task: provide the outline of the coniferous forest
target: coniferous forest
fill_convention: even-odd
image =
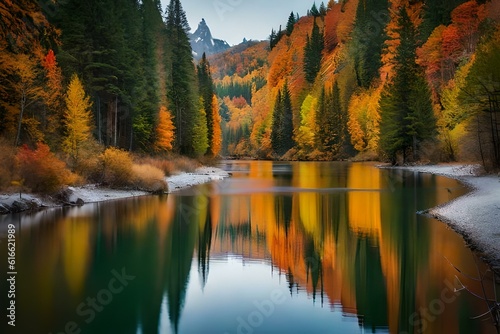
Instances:
[[[47,175],[47,189],[58,183],[63,174],[65,183],[106,180],[112,184],[121,179],[111,166],[132,166],[131,155],[170,157],[172,153],[189,156],[248,156],[266,159],[325,160],[349,159],[390,161],[394,164],[445,161],[481,161],[488,170],[500,167],[500,127],[498,99],[500,92],[500,1],[462,0],[345,0],[314,4],[304,17],[292,12],[282,28],[272,30],[268,41],[247,41],[223,53],[194,61],[189,39],[190,28],[180,0],[173,0],[163,9],[160,0],[57,0],[16,0],[0,2],[0,104],[1,188],[18,181],[29,184],[34,172]]]

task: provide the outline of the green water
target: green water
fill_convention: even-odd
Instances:
[[[0,284],[1,333],[340,333],[496,333],[491,318],[471,319],[487,311],[486,303],[472,294],[484,295],[480,283],[471,279],[487,271],[487,267],[465,246],[461,237],[438,221],[417,214],[417,212],[445,202],[465,193],[466,189],[455,180],[398,170],[380,170],[369,164],[330,163],[284,163],[235,161],[222,163],[221,167],[233,173],[231,178],[185,190],[162,197],[152,196],[0,217]],[[8,304],[7,232],[9,224],[14,224],[16,232],[15,328],[9,325],[6,311]],[[493,295],[489,273],[484,281],[486,294]],[[464,284],[468,290],[456,291]]]

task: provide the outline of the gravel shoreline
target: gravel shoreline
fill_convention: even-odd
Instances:
[[[481,165],[447,164],[441,165],[401,167],[395,167],[421,173],[429,173],[459,180],[471,189],[467,194],[449,202],[428,210],[427,213],[433,217],[447,224],[463,237],[471,248],[483,254],[486,261],[496,273],[500,275],[500,177],[490,175],[483,175]]]
[[[53,207],[60,207],[66,205],[82,205],[86,203],[92,203],[118,199],[130,198],[140,196],[150,195],[151,193],[145,191],[135,190],[122,190],[112,189],[90,184],[79,187],[68,187],[66,192],[68,198],[64,200],[46,197],[33,194],[20,193],[0,193],[0,214],[7,214]],[[192,173],[182,173],[164,178],[168,185],[168,193],[170,193],[196,185],[223,179],[230,176],[227,172],[219,168],[213,167],[201,167]]]

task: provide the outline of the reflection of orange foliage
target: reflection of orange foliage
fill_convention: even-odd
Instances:
[[[353,230],[373,237],[380,238],[381,228],[380,194],[379,190],[381,186],[380,181],[380,170],[373,168],[367,168],[360,164],[353,164],[349,172],[348,187],[350,190],[348,194],[349,216],[349,224]]]
[[[82,291],[84,283],[90,263],[91,256],[90,252],[91,248],[90,237],[90,219],[86,218],[76,218],[69,222],[64,223],[64,233],[62,254],[64,263],[64,272],[66,277],[66,281],[69,287],[71,292],[75,297],[80,295]]]

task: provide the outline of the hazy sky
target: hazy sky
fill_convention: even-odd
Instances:
[[[183,8],[187,15],[192,32],[197,28],[199,22],[204,18],[211,31],[214,38],[222,39],[227,41],[231,45],[239,44],[244,38],[258,40],[267,39],[270,34],[272,28],[278,29],[280,24],[285,28],[290,12],[298,12],[300,16],[304,16],[311,7],[315,0],[180,0]],[[164,11],[170,0],[162,0]],[[318,7],[322,0],[316,0]],[[325,4],[329,1],[325,0]]]

